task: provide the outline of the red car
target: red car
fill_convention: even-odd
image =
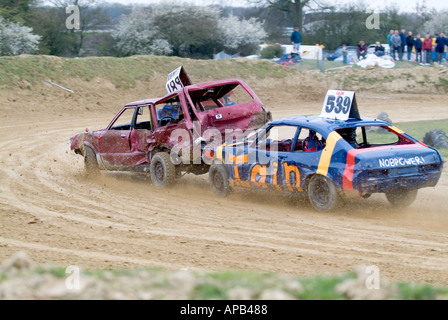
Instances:
[[[223,142],[230,137],[240,138],[250,130],[259,128],[272,119],[271,114],[247,84],[237,78],[198,84],[181,85],[181,80],[169,87],[167,82],[168,95],[160,98],[131,102],[122,108],[105,129],[80,133],[70,139],[71,150],[84,157],[86,170],[93,174],[101,169],[110,170],[124,170],[150,172],[152,182],[157,186],[164,186],[173,183],[183,172],[197,174],[208,173],[209,166],[202,161],[202,149],[212,141],[218,143]]]

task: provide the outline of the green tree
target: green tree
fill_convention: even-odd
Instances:
[[[379,29],[369,29],[366,25],[367,18],[373,13],[368,9],[367,4],[358,3],[356,4],[348,4],[337,9],[333,8],[327,9],[325,12],[313,13],[313,22],[304,26],[306,30],[304,33],[304,43],[317,43],[325,45],[326,49],[333,50],[344,43],[348,45],[356,46],[361,39],[368,45],[377,42],[386,43],[387,35],[390,29],[399,29],[404,28],[411,31],[415,28],[415,20],[411,14],[405,13],[400,13],[396,7],[391,7],[383,9],[379,15]]]
[[[53,4],[55,10],[50,10],[46,12],[55,20],[47,23],[47,31],[51,33],[51,40],[48,42],[50,46],[50,52],[63,52],[64,55],[77,56],[82,55],[82,52],[85,38],[91,33],[101,26],[106,24],[110,21],[107,16],[99,5],[99,0],[50,0],[49,2]],[[70,16],[66,12],[66,8],[72,5],[77,6],[79,9],[80,24],[78,29],[67,29],[66,24],[66,19]],[[58,36],[54,33],[57,32],[62,33],[62,35]],[[54,47],[54,45],[60,46],[60,48]]]
[[[28,18],[28,25],[32,26],[34,31],[41,36],[41,40],[39,44],[39,50],[41,54],[55,55],[60,56],[73,55],[74,40],[75,40],[71,33],[65,27],[65,22],[66,16],[65,11],[61,11],[59,8],[51,7],[38,7],[33,9],[32,15]]]
[[[321,11],[331,7],[324,3],[324,1],[318,0],[249,0],[252,2],[270,9],[277,11],[284,12],[288,21],[290,26],[298,26],[300,30],[302,30],[305,10],[316,11],[316,10]]]
[[[219,36],[219,31],[217,22],[219,19],[219,10],[211,7],[201,7],[189,5],[163,5],[156,9],[156,13],[154,17],[154,25],[159,31],[162,38],[167,40],[172,47],[173,51],[173,55],[184,57],[196,57],[211,56],[214,48],[220,47],[218,40]]]
[[[24,24],[29,16],[30,14],[31,8],[33,4],[37,4],[37,0],[0,0],[0,16],[11,22],[18,22]]]

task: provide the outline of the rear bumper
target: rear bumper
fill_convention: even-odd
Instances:
[[[361,195],[366,194],[378,193],[382,193],[398,188],[418,189],[428,187],[432,187],[436,186],[441,175],[441,171],[434,171],[425,173],[401,175],[384,177],[366,177],[360,180],[356,189],[360,192]]]

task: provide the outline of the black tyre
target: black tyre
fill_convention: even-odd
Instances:
[[[324,176],[320,175],[314,175],[311,179],[308,185],[308,193],[309,199],[314,208],[320,211],[330,211],[334,209],[338,204],[340,200],[337,190],[333,183],[329,179]]]
[[[150,169],[150,174],[152,182],[155,186],[160,187],[164,187],[171,186],[176,180],[177,175],[175,166],[172,162],[169,154],[165,152],[159,152],[154,155],[151,160]]]
[[[416,198],[418,191],[417,189],[398,188],[393,190],[386,193],[386,197],[389,202],[390,203],[394,206],[399,207],[405,207],[409,206],[413,203]]]
[[[219,196],[224,197],[230,193],[231,189],[229,183],[229,179],[226,167],[222,164],[214,163],[210,166],[209,173],[209,181],[212,188],[215,194]]]
[[[88,147],[84,147],[84,164],[86,173],[91,176],[99,174],[99,168],[95,153],[92,148]]]

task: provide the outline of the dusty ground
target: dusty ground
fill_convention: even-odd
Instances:
[[[448,285],[448,213],[446,196],[448,192],[448,175],[446,169],[438,187],[421,190],[415,203],[404,211],[393,210],[382,195],[375,195],[368,199],[355,200],[336,213],[320,213],[313,210],[307,201],[295,200],[283,195],[238,191],[226,199],[217,198],[209,188],[206,177],[185,176],[180,185],[168,190],[154,188],[145,175],[104,173],[97,179],[85,178],[82,158],[69,151],[69,138],[87,127],[94,129],[105,127],[123,103],[146,97],[144,86],[125,92],[118,92],[112,87],[104,87],[102,91],[89,94],[88,86],[77,83],[79,95],[74,97],[46,84],[37,90],[0,91],[2,113],[0,120],[0,262],[21,250],[26,250],[37,264],[76,265],[86,268],[129,268],[139,266],[150,266],[174,269],[239,270],[273,271],[304,276],[351,271],[359,265],[374,265],[380,268],[380,276],[393,280],[426,282],[438,285]],[[394,121],[448,118],[447,95],[434,95],[361,93],[357,96],[361,115],[376,117],[380,111],[386,111]],[[293,101],[278,90],[277,96],[258,94],[273,112],[274,118],[295,114],[319,113],[326,89],[319,88],[312,100],[308,91],[303,102],[300,95]]]

